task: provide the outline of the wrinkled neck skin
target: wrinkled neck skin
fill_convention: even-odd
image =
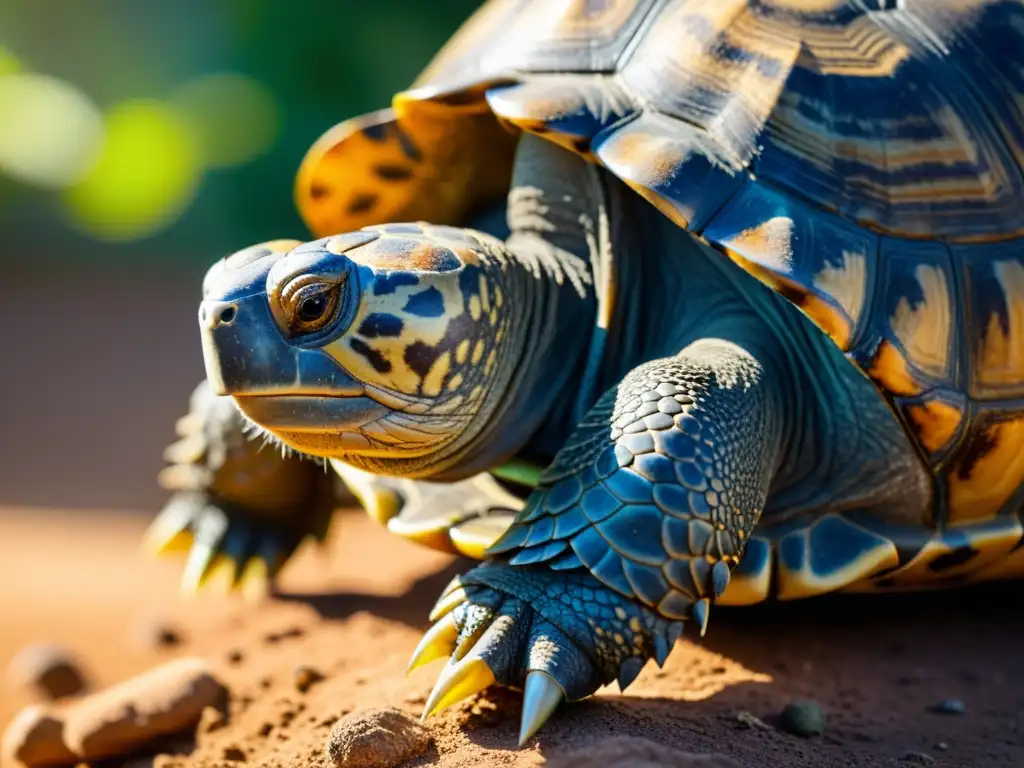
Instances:
[[[582,372],[595,309],[595,302],[588,262],[567,252],[560,252],[534,240],[530,235],[519,233],[510,237],[511,260],[502,276],[514,301],[509,347],[501,352],[505,369],[490,394],[491,409],[474,420],[475,433],[464,442],[459,459],[451,468],[437,473],[432,479],[451,481],[467,477],[492,468],[519,454],[530,440],[551,427],[563,400],[572,398],[574,386]],[[569,333],[567,329],[580,329],[578,334]]]
[[[595,266],[599,260],[599,233],[606,229],[600,171],[578,156],[543,139],[526,135],[520,142],[506,212],[509,235],[504,243],[488,235],[497,257],[486,264],[486,277],[493,288],[500,285],[511,320],[496,350],[496,370],[487,381],[483,404],[453,439],[428,455],[413,459],[357,457],[343,459],[372,472],[441,481],[455,481],[495,468],[513,457],[538,455],[543,461],[564,442],[570,431],[586,369],[597,312],[594,280]]]
[[[473,362],[459,387],[466,400],[456,413],[446,410],[431,414],[454,427],[449,437],[426,452],[412,456],[345,454],[338,457],[341,461],[372,473],[437,481],[452,482],[483,472],[511,458],[546,422],[556,403],[582,366],[587,338],[584,332],[593,322],[594,300],[588,260],[562,252],[524,232],[517,232],[506,244],[484,233],[466,230],[484,244],[489,255],[479,263],[490,296],[502,295],[497,322],[487,329],[488,343],[481,355],[471,352]],[[565,328],[581,328],[578,340],[566,339]],[[459,347],[461,339],[454,339],[451,346]]]

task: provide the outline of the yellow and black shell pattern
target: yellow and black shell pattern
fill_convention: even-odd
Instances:
[[[815,557],[838,525],[856,529],[862,541],[841,579],[850,589],[903,588],[1024,574],[1021,518],[1024,470],[1024,3],[1005,0],[490,0],[468,21],[409,90],[396,95],[391,108],[335,127],[310,150],[297,177],[297,203],[309,227],[320,236],[389,220],[463,223],[474,206],[499,200],[508,189],[516,133],[536,133],[606,167],[683,228],[712,245],[800,308],[878,385],[934,475],[934,504],[918,525],[876,531],[836,514],[799,529],[752,539],[724,603],[762,600],[775,566],[780,597],[798,597],[838,585],[815,583]]]

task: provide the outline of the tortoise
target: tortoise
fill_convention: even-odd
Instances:
[[[198,584],[219,561],[270,575],[304,535],[321,536],[335,493],[327,460],[375,517],[418,542],[483,559],[444,589],[410,666],[450,655],[425,708],[427,716],[495,682],[524,690],[520,743],[531,737],[560,702],[580,699],[615,680],[624,691],[651,658],[663,665],[687,621],[703,636],[712,605],[743,605],[839,592],[880,592],[952,586],[1024,574],[1024,5],[990,0],[491,0],[474,15],[390,108],[334,127],[311,148],[296,177],[296,201],[315,241],[270,241],[216,262],[205,278],[199,316],[207,378],[184,422],[167,483],[177,494],[154,527],[158,547],[196,533],[186,577]],[[258,460],[246,428],[283,447]]]

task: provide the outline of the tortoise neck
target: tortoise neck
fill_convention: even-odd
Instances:
[[[445,482],[462,478],[499,466],[531,445],[546,443],[549,434],[556,443],[565,437],[585,367],[596,308],[590,260],[554,246],[530,233],[513,233],[506,245],[508,252],[499,269],[490,272],[487,279],[507,297],[513,319],[503,341],[485,412],[476,418],[476,431],[459,445],[457,452],[444,460],[444,467],[431,478]]]

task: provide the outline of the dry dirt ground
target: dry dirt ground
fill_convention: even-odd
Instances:
[[[837,598],[752,609],[715,610],[705,640],[684,637],[662,671],[650,664],[625,696],[612,689],[585,703],[563,707],[524,749],[514,748],[519,706],[516,696],[494,690],[429,721],[435,745],[413,765],[467,766],[538,765],[584,747],[597,756],[613,754],[606,738],[637,735],[682,751],[725,754],[744,767],[855,766],[1024,766],[1024,586],[1014,584],[898,598]],[[0,509],[0,665],[5,666],[19,649],[33,642],[57,642],[74,652],[96,687],[114,683],[176,655],[206,655],[219,665],[232,694],[231,719],[220,728],[189,734],[162,748],[181,757],[155,761],[164,766],[307,766],[319,765],[330,727],[340,715],[390,705],[418,715],[441,662],[434,662],[406,678],[403,667],[426,625],[426,614],[440,590],[463,564],[389,536],[357,512],[341,514],[326,550],[306,549],[285,572],[280,595],[256,607],[217,594],[184,601],[176,591],[180,562],[143,560],[135,549],[147,519],[140,515]],[[772,725],[778,712],[793,699],[819,701],[829,717],[824,736],[805,739],[783,733]],[[139,640],[139,628],[155,618],[170,622],[182,633],[182,644],[163,651]],[[0,723],[8,721],[31,697],[7,683],[0,690]],[[303,693],[296,691],[294,669],[299,663],[317,668],[326,678]],[[930,707],[945,699],[962,699],[967,711],[958,715],[935,714]],[[599,759],[603,768],[638,763]],[[768,722],[763,728],[740,712]]]

